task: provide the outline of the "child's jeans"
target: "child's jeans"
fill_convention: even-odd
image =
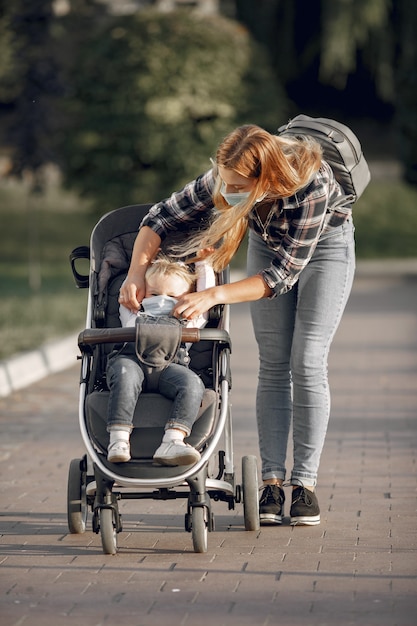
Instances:
[[[133,423],[133,417],[137,401],[141,392],[146,390],[145,374],[138,360],[135,355],[117,353],[116,355],[109,357],[107,368],[107,380],[110,392],[108,407],[108,429],[120,427],[125,430],[131,430]],[[183,365],[172,363],[163,370],[160,375],[158,390],[164,396],[173,400],[171,414],[165,428],[175,428],[183,430],[188,436],[197,417],[201,404],[205,388],[203,383],[197,374]]]

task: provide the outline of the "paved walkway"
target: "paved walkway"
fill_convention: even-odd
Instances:
[[[122,501],[124,531],[118,536],[119,550],[117,556],[104,556],[99,538],[88,529],[84,535],[69,535],[66,522],[66,487],[69,461],[84,454],[77,421],[78,369],[76,365],[0,400],[1,537],[0,542],[0,623],[4,626],[105,626],[116,622],[120,626],[264,626],[337,625],[414,626],[417,612],[417,526],[416,522],[417,458],[417,281],[415,276],[362,276],[356,280],[353,294],[333,348],[330,364],[333,399],[332,416],[321,466],[318,493],[323,518],[320,527],[290,527],[287,518],[281,528],[262,527],[259,532],[245,532],[241,505],[231,512],[224,503],[214,503],[216,531],[209,534],[208,553],[194,554],[190,535],[183,530],[184,502]],[[234,448],[238,475],[241,455],[257,453],[254,408],[256,355],[246,304],[235,306],[232,315]]]

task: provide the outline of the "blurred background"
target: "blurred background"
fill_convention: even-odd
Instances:
[[[410,0],[94,0],[0,0],[0,282],[0,359],[84,327],[86,291],[76,291],[68,260],[72,248],[88,244],[92,228],[102,214],[126,204],[158,201],[211,166],[209,160],[222,138],[239,123],[255,123],[272,132],[298,113],[334,118],[350,126],[357,133],[371,168],[372,182],[354,208],[358,259],[401,259],[417,256],[417,4]],[[243,264],[242,252],[233,263]]]

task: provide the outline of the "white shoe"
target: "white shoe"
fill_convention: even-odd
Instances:
[[[156,451],[153,457],[154,461],[159,464],[173,466],[180,465],[188,465],[193,464],[200,460],[201,457],[199,452],[191,446],[180,440],[174,440],[167,443],[163,442]]]
[[[129,461],[131,457],[130,452],[130,443],[122,440],[118,440],[108,446],[108,452],[107,461],[114,463],[121,463]]]
[[[88,483],[86,487],[86,495],[88,496],[92,496],[96,494],[97,486],[96,481],[91,481],[93,482]]]

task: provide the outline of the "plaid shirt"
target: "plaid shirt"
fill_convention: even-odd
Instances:
[[[324,160],[321,167],[310,184],[293,196],[277,201],[273,208],[273,212],[264,227],[257,216],[256,208],[252,209],[248,217],[250,228],[264,239],[267,246],[276,253],[271,264],[260,272],[266,283],[277,295],[290,290],[298,279],[300,273],[310,260],[323,233],[327,234],[345,222],[351,215],[351,197],[346,196],[337,182],[329,165]],[[147,225],[163,239],[171,232],[186,232],[206,229],[216,213],[212,198],[215,180],[211,169],[167,199],[154,205],[144,219],[141,225]]]

